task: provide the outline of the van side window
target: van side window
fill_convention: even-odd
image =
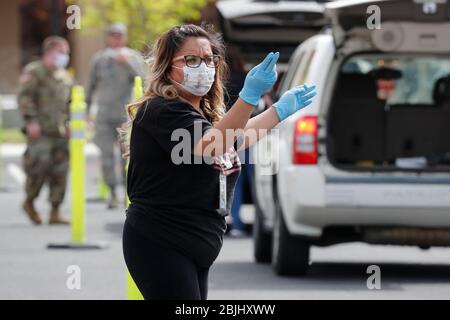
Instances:
[[[307,55],[307,57],[303,64],[297,69],[297,72],[294,77],[292,82],[291,83],[290,88],[303,84],[306,80],[308,76],[312,60],[313,60],[316,51],[313,48]]]
[[[289,62],[289,67],[282,80],[282,84],[279,88],[277,95],[280,96],[286,91],[290,89],[291,87],[292,82],[302,63],[305,55],[305,51],[304,50],[294,57],[293,58],[292,62]]]

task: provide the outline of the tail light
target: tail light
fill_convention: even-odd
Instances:
[[[294,137],[293,142],[293,164],[317,164],[318,158],[317,120],[317,117],[311,116],[305,116],[298,119],[295,125]]]

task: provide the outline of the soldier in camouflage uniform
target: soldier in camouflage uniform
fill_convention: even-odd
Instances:
[[[116,187],[117,183],[115,150],[118,145],[118,138],[116,129],[126,120],[126,111],[125,107],[130,101],[135,76],[143,76],[145,69],[144,61],[139,53],[125,46],[127,41],[127,29],[125,25],[117,23],[110,26],[107,31],[106,38],[107,48],[95,54],[91,66],[90,78],[87,90],[86,102],[88,106],[88,113],[94,101],[98,108],[95,118],[95,136],[94,141],[101,151],[102,174],[104,180],[110,191],[110,197],[108,205],[110,209],[117,207]],[[125,179],[124,160],[121,160],[122,184]]]
[[[29,64],[24,68],[20,81],[20,88],[18,96],[18,106],[24,120],[24,132],[27,138],[27,147],[23,159],[23,164],[26,175],[26,197],[23,208],[33,223],[42,224],[41,218],[34,206],[34,201],[38,196],[45,182],[48,182],[50,191],[49,198],[52,207],[49,220],[49,224],[68,224],[69,222],[61,216],[59,209],[65,194],[68,169],[68,143],[69,133],[67,123],[69,116],[69,103],[72,81],[65,69],[69,60],[69,46],[67,40],[53,35],[45,40],[43,46],[43,56],[41,60]]]

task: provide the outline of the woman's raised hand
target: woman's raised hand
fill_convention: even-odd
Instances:
[[[277,79],[276,63],[277,63],[279,56],[279,52],[276,53],[270,52],[262,62],[250,70],[245,79],[244,86],[239,95],[241,99],[250,104],[256,106],[258,102],[262,95],[268,91],[275,83]]]
[[[314,92],[317,86],[311,86],[309,87],[305,84],[294,88],[284,93],[278,102],[276,102],[273,106],[281,122],[289,116],[301,109],[311,104],[313,97],[316,96],[316,92]]]

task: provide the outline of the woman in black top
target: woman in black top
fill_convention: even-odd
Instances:
[[[142,99],[129,106],[130,123],[124,125],[122,132],[126,133],[127,125],[132,127],[128,154],[129,162],[127,187],[130,201],[123,233],[123,248],[125,260],[130,273],[145,299],[207,299],[207,272],[220,251],[226,227],[225,217],[228,213],[234,184],[239,172],[240,163],[235,151],[237,132],[246,137],[248,132],[255,131],[259,134],[243,140],[242,148],[248,147],[266,133],[263,129],[271,129],[284,118],[301,108],[312,98],[311,88],[297,88],[289,95],[280,99],[278,108],[271,108],[249,121],[250,116],[259,98],[277,81],[276,66],[279,53],[270,53],[265,60],[250,71],[238,99],[231,110],[224,114],[224,95],[223,82],[225,75],[224,47],[219,35],[209,29],[191,25],[173,27],[156,41],[152,55],[147,89]]]

